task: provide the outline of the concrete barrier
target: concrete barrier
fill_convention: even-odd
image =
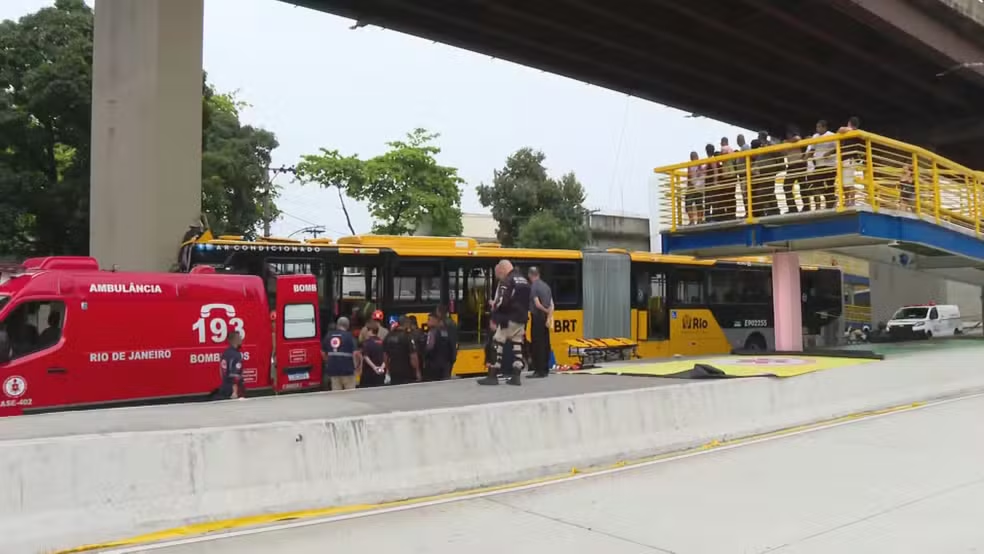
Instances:
[[[734,438],[905,403],[984,390],[984,373],[973,360],[982,352],[975,348],[830,370],[788,379],[745,379],[701,382],[610,393],[330,420],[273,423],[240,427],[82,436],[0,442],[0,551],[33,552],[120,537],[197,521],[325,506],[393,500],[524,479],[590,465],[693,447],[715,439]],[[560,376],[556,379],[593,379],[589,376]]]

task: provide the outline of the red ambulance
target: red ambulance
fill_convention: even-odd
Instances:
[[[100,271],[96,259],[85,257],[30,258],[17,267],[7,267],[0,281],[0,416],[83,407],[184,400],[213,395],[220,385],[220,358],[232,330],[243,334],[244,382],[248,392],[283,392],[321,387],[321,359],[317,285],[313,275],[292,275],[279,277],[270,300],[260,277],[197,271],[187,274]]]

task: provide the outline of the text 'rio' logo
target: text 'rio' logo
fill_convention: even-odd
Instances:
[[[204,305],[200,308],[200,317],[191,328],[197,332],[199,344],[205,344],[209,339],[214,343],[223,343],[228,339],[230,328],[239,334],[241,338],[245,338],[244,320],[236,316],[235,308],[230,305],[217,303]]]
[[[682,328],[686,330],[701,330],[709,328],[709,320],[688,315],[684,315],[682,319]]]

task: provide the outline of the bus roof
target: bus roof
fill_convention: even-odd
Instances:
[[[320,238],[302,241],[269,237],[253,241],[245,240],[242,236],[224,235],[217,238],[204,237],[195,242],[207,245],[248,246],[250,250],[266,250],[272,247],[285,247],[289,250],[303,250],[308,247],[314,253],[326,248],[336,250],[339,254],[376,255],[385,250],[401,256],[424,257],[448,257],[513,259],[578,260],[583,258],[583,252],[575,250],[536,249],[520,248],[505,248],[497,243],[481,243],[472,238],[463,237],[401,236],[368,234],[342,237],[336,240]],[[664,263],[678,265],[711,266],[721,263],[745,264],[766,266],[771,265],[771,258],[767,256],[753,256],[715,259],[637,251],[629,252],[623,249],[611,248],[606,252],[626,254],[635,262]],[[802,266],[807,269],[817,269],[817,266]]]

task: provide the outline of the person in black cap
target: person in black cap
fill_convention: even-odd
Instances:
[[[504,371],[511,367],[512,376],[507,384],[521,386],[521,375],[526,365],[523,353],[523,346],[526,324],[528,320],[531,289],[528,279],[507,260],[501,260],[494,270],[501,284],[493,305],[493,315],[498,327],[493,339],[496,358],[486,377],[478,380],[479,385],[499,385],[497,374],[501,367]]]

